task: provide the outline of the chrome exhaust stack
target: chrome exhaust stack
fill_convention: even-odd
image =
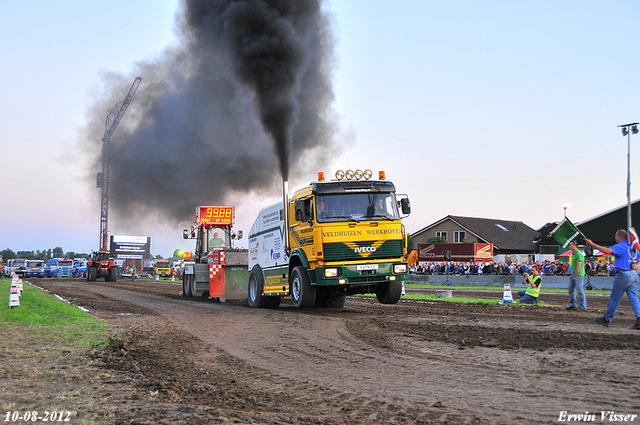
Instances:
[[[284,179],[283,184],[283,199],[284,221],[284,245],[285,251],[287,256],[290,256],[290,246],[289,225],[290,221],[289,212],[289,188],[288,181]]]

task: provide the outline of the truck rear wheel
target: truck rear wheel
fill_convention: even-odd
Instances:
[[[396,304],[400,299],[402,291],[402,286],[404,282],[396,280],[395,281],[391,281],[386,284],[380,284],[376,292],[376,296],[379,302],[383,304]]]
[[[264,290],[264,279],[261,271],[259,267],[254,267],[251,271],[248,286],[248,302],[250,307],[255,308],[267,308],[274,309],[279,307],[281,299],[281,297],[271,297],[263,296],[262,294]]]
[[[316,287],[312,286],[306,269],[302,266],[296,266],[292,271],[290,283],[291,296],[295,307],[300,308],[312,307],[314,305],[316,298]]]
[[[97,268],[95,267],[89,267],[87,270],[87,281],[96,281],[97,277]]]

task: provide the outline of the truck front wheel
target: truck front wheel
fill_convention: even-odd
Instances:
[[[346,299],[346,295],[323,295],[317,294],[316,299],[316,303],[315,301],[314,307],[326,308],[334,308],[339,309],[344,307]]]
[[[394,280],[396,281],[391,281],[385,284],[380,284],[376,292],[376,296],[379,302],[383,304],[395,304],[399,301],[401,297],[403,281]]]
[[[316,297],[316,287],[311,285],[307,270],[302,266],[296,266],[293,270],[291,275],[290,288],[293,304],[298,308],[312,307],[314,305]]]

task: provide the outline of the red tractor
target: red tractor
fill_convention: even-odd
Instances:
[[[87,281],[95,281],[99,278],[104,277],[106,282],[116,282],[118,275],[118,269],[109,251],[93,251],[87,265],[87,270],[86,275]]]

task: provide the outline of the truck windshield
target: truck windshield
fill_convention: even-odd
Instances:
[[[393,193],[346,193],[348,194],[316,195],[316,214],[317,222],[364,221],[389,220],[397,220],[399,217],[395,197]]]

